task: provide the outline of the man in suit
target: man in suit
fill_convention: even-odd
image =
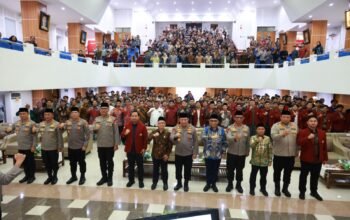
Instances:
[[[309,173],[311,174],[310,183],[311,196],[320,201],[323,201],[322,197],[318,194],[317,189],[320,172],[322,166],[328,159],[327,146],[326,135],[325,131],[317,127],[318,124],[317,117],[313,115],[308,118],[307,123],[308,127],[302,130],[298,133],[297,140],[301,153],[300,152],[301,169],[299,181],[299,189],[300,193],[299,197],[301,200],[305,200],[305,196],[306,188],[307,177]]]
[[[22,172],[22,169],[20,168],[22,164],[25,159],[26,155],[18,153],[14,155],[15,161],[16,161],[14,167],[11,169],[5,174],[0,171],[0,201],[2,201],[2,185],[7,185]],[[0,208],[0,220],[2,215],[1,207]]]

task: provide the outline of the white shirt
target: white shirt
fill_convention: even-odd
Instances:
[[[197,109],[197,122],[196,127],[201,127],[200,122],[200,109]]]
[[[152,114],[150,114],[150,125],[153,126],[157,126],[158,122],[158,118],[160,117],[164,117],[164,111],[163,109],[159,107],[159,108],[155,109],[157,108],[152,108],[147,112]]]

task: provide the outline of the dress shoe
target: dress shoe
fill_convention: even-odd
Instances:
[[[260,192],[266,197],[268,197],[268,191],[267,193],[266,189],[261,189]]]
[[[323,201],[323,198],[317,193],[319,192],[314,192],[310,193],[310,195],[319,201]]]
[[[226,192],[231,192],[233,188],[233,183],[229,183],[226,188]]]
[[[242,194],[243,193],[243,189],[240,183],[237,183],[236,186],[236,190],[240,193]]]
[[[49,185],[47,184],[51,183],[52,179],[50,177],[46,179],[44,183],[44,185]]]
[[[167,191],[168,189],[168,184],[166,183],[164,183],[163,188],[164,191]]]
[[[174,190],[177,191],[183,187],[181,182],[178,181],[177,185],[174,187]]]
[[[86,178],[82,176],[81,178],[80,176],[79,185],[82,185],[86,182]]]
[[[98,186],[100,186],[106,183],[107,183],[107,179],[102,177],[96,184]]]
[[[301,200],[305,200],[305,193],[300,193],[299,196],[300,201]]]
[[[250,193],[251,196],[255,196],[255,191],[251,189],[249,193]]]
[[[188,192],[189,191],[189,187],[188,182],[185,182],[184,185],[184,192]]]
[[[151,186],[151,190],[155,190],[157,186],[156,182],[155,184],[154,182]]]
[[[51,183],[51,185],[55,185],[58,181],[58,178],[57,177],[53,177]]]
[[[76,181],[77,181],[77,177],[72,176],[66,183],[68,185]]]
[[[129,188],[130,187],[136,182],[133,181],[129,181],[126,186],[127,187]]]
[[[26,176],[20,180],[19,179],[19,183],[23,183],[28,181],[28,177]]]
[[[34,182],[35,181],[35,177],[30,177],[32,178],[28,178],[27,183],[28,184],[30,184]]]
[[[203,189],[204,192],[206,192],[210,189],[210,185],[208,184],[207,183]]]
[[[139,182],[139,188],[144,188],[144,183],[143,182]]]
[[[215,183],[214,185],[213,183],[212,188],[215,193],[219,192],[218,191],[218,189]]]
[[[283,189],[282,192],[286,197],[290,198],[291,197],[291,193],[287,190],[289,189]]]

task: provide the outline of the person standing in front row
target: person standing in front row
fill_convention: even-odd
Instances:
[[[153,139],[152,155],[153,167],[153,182],[151,188],[152,190],[156,189],[159,176],[159,167],[161,167],[161,175],[163,183],[163,189],[165,192],[168,188],[168,162],[169,156],[172,150],[172,143],[170,140],[170,132],[165,128],[166,122],[164,117],[158,117],[158,128],[150,133],[148,137],[149,142]]]
[[[250,138],[250,147],[252,148],[252,152],[251,161],[252,168],[250,176],[250,195],[255,196],[256,177],[258,172],[260,172],[260,191],[264,196],[268,196],[266,189],[267,180],[266,179],[268,171],[268,167],[271,166],[272,160],[272,146],[270,137],[265,135],[266,128],[264,124],[258,124],[256,134]]]
[[[13,167],[6,173],[2,173],[0,170],[0,202],[2,202],[2,185],[6,185],[10,184],[10,182],[18,176],[22,171],[20,168],[24,161],[26,157],[26,155],[18,153],[14,155],[15,163]],[[0,208],[0,219],[2,219],[2,214],[1,205]]]
[[[90,138],[90,132],[88,122],[80,117],[79,108],[75,107],[71,107],[70,119],[66,121],[63,125],[67,131],[68,139],[68,155],[70,163],[71,177],[65,184],[70,184],[78,180],[76,173],[77,169],[77,164],[79,163],[80,170],[81,176],[80,175],[79,185],[83,185],[86,180],[85,176],[86,170],[86,164],[85,159],[87,146]]]
[[[212,114],[209,119],[209,126],[206,126],[203,131],[201,137],[204,144],[203,153],[205,159],[206,173],[206,184],[203,190],[206,193],[211,187],[214,192],[218,192],[218,187],[217,189],[216,183],[218,179],[218,174],[222,156],[226,150],[227,146],[226,136],[224,128],[219,126],[220,116],[216,114]]]
[[[298,147],[296,142],[297,132],[297,125],[293,122],[291,122],[291,114],[288,110],[283,110],[281,114],[281,121],[273,125],[271,129],[271,135],[273,142],[273,153],[274,155],[273,162],[275,190],[275,196],[281,196],[280,185],[281,173],[284,169],[283,178],[283,184],[282,193],[287,197],[292,197],[288,189],[289,185],[291,181],[291,174],[294,167],[295,158],[298,154]]]
[[[250,133],[250,129],[248,126],[243,124],[244,117],[242,111],[236,111],[234,118],[234,124],[230,126],[227,131],[228,150],[227,151],[227,174],[228,184],[226,188],[226,192],[230,192],[233,188],[234,173],[236,170],[236,189],[239,193],[243,193],[243,189],[241,183],[243,180],[243,170],[245,166],[245,160],[249,153],[250,148],[249,143]]]
[[[183,187],[182,182],[182,171],[184,167],[184,191],[187,192],[189,191],[189,186],[188,184],[191,178],[191,172],[193,159],[197,157],[198,153],[198,141],[196,128],[189,123],[189,115],[182,111],[179,115],[179,124],[172,129],[171,137],[170,138],[172,142],[176,145],[175,152],[175,165],[177,184],[174,188],[175,192],[176,191]]]
[[[99,158],[102,177],[97,183],[98,186],[102,185],[106,183],[109,187],[113,185],[113,179],[114,163],[113,159],[115,151],[118,150],[118,146],[120,142],[120,138],[117,124],[115,122],[115,118],[108,115],[109,107],[108,103],[101,103],[100,112],[100,116],[98,116],[93,124],[93,129],[97,134],[97,144],[98,154]]]
[[[301,200],[305,200],[306,185],[307,179],[308,174],[311,173],[310,184],[310,195],[319,201],[323,200],[321,196],[317,193],[318,185],[318,181],[322,164],[325,164],[328,159],[327,145],[326,134],[321,128],[317,128],[318,122],[317,117],[313,115],[308,118],[307,123],[308,128],[301,130],[298,134],[297,141],[301,151],[300,157],[301,165],[301,170],[299,180],[299,190],[300,192],[299,197]]]
[[[26,155],[23,165],[24,169],[25,177],[20,180],[19,183],[27,182],[27,184],[32,184],[35,180],[35,169],[36,169],[34,156],[35,148],[37,144],[36,123],[30,120],[28,110],[27,108],[19,108],[19,114],[20,120],[7,129],[7,132],[12,132],[10,131],[15,130],[17,136],[16,136],[18,144],[18,152],[22,154]]]
[[[131,187],[135,182],[134,177],[135,167],[135,163],[137,164],[138,172],[139,188],[143,188],[144,184],[143,180],[144,176],[143,156],[145,151],[147,148],[148,135],[146,126],[141,122],[139,116],[139,112],[135,110],[135,111],[131,112],[130,121],[129,123],[125,124],[121,136],[125,141],[125,151],[127,155],[128,163],[128,176],[129,180],[126,186]]]
[[[54,185],[58,182],[57,173],[59,168],[58,161],[59,156],[59,152],[62,152],[63,148],[63,141],[62,132],[59,127],[59,123],[53,119],[54,117],[54,113],[52,109],[47,108],[44,113],[44,117],[45,121],[41,122],[39,125],[39,130],[38,132],[40,136],[41,141],[42,155],[43,163],[44,161],[46,172],[47,170],[48,177],[44,183],[46,185],[50,183]]]

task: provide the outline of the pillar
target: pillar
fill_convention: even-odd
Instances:
[[[78,23],[68,23],[68,46],[69,52],[76,54],[81,50],[85,51],[85,44],[81,44],[80,41],[80,37],[82,29],[83,31],[82,24]]]
[[[313,54],[312,50],[316,45],[317,41],[320,41],[324,49],[325,49],[326,40],[327,36],[327,26],[328,22],[325,20],[314,20],[310,22],[308,26],[309,27],[310,35],[310,44],[306,46],[310,47],[309,48],[310,54]]]
[[[346,30],[345,43],[345,49],[350,49],[350,29],[348,29]]]
[[[20,4],[21,6],[22,28],[23,36],[23,40],[24,42],[29,40],[31,36],[35,36],[38,47],[40,47],[45,49],[49,49],[49,32],[42,30],[39,29],[40,21],[40,13],[41,11],[45,12],[46,10],[46,5],[34,0],[30,1],[21,0]]]
[[[103,33],[101,32],[95,32],[95,39],[96,47],[100,47],[98,48],[102,49],[103,43]]]
[[[280,46],[281,50],[287,50],[289,55],[294,49],[294,47],[296,43],[296,39],[297,33],[296,31],[288,31],[279,35],[280,42]],[[283,34],[286,34],[287,39],[287,43],[285,46],[283,43]]]

